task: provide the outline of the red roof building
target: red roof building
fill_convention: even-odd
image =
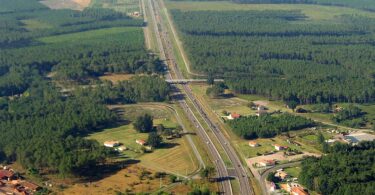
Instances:
[[[142,146],[146,144],[146,141],[137,139],[136,142],[137,144],[142,145]]]
[[[276,162],[272,160],[263,160],[257,164],[261,165],[260,166],[264,167],[268,166],[272,166],[276,164]]]
[[[14,174],[14,172],[7,170],[0,170],[0,179],[8,179],[13,178]]]
[[[25,186],[25,189],[33,191],[36,191],[40,189],[41,187],[36,184],[29,182],[26,181],[21,184],[24,188]]]
[[[302,187],[293,187],[291,190],[291,194],[294,195],[309,195],[309,193],[305,191]]]
[[[234,112],[232,113],[228,116],[228,119],[233,120],[233,119],[237,119],[241,117],[241,115],[237,113]]]

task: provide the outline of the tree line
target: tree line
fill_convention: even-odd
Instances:
[[[245,139],[268,138],[270,138],[287,131],[295,130],[299,130],[305,128],[312,127],[316,125],[314,121],[299,116],[295,116],[290,114],[282,114],[278,116],[272,116],[267,114],[259,117],[257,116],[252,116],[242,117],[238,119],[228,121],[228,123],[231,127],[234,133],[241,137]]]

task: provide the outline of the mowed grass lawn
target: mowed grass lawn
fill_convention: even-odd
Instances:
[[[92,134],[87,139],[94,139],[101,143],[110,140],[117,140],[130,149],[122,153],[128,158],[132,158],[140,160],[141,165],[148,168],[159,171],[163,171],[175,174],[185,175],[194,172],[199,167],[187,141],[184,137],[178,139],[168,140],[164,139],[165,147],[160,148],[155,150],[151,153],[146,153],[144,154],[140,152],[141,146],[136,143],[136,139],[140,139],[147,140],[149,134],[145,133],[140,133],[135,130],[132,123],[114,128],[104,129],[103,131]],[[131,105],[124,107],[124,118],[130,121],[134,121],[137,116],[147,113],[151,114],[154,118],[154,125],[162,124],[167,128],[176,128],[178,125],[177,121],[174,115],[172,115],[171,111],[160,106]]]
[[[122,34],[125,36],[130,36],[135,38],[139,37],[139,38],[143,39],[143,36],[135,36],[135,35],[139,34],[141,35],[143,32],[141,28],[137,27],[112,27],[114,28],[109,28],[94,30],[85,31],[83,32],[73,33],[61,35],[45,37],[38,39],[38,41],[48,44],[52,44],[59,43],[76,41],[93,40],[103,37],[111,37],[111,35],[115,35]]]
[[[354,14],[369,17],[375,17],[375,13],[360,10],[351,8],[332,6],[311,5],[305,4],[238,4],[230,2],[216,1],[207,1],[203,2],[193,1],[195,2],[187,1],[173,1],[167,0],[166,3],[167,8],[171,10],[174,9],[179,9],[185,11],[195,11],[210,10],[219,11],[242,10],[299,10],[303,13],[311,20],[331,20],[338,16],[347,14],[352,15]]]
[[[284,171],[289,175],[294,178],[298,178],[299,174],[300,176],[301,171],[301,167],[298,166],[296,167],[285,168]]]

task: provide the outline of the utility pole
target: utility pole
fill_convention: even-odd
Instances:
[[[163,188],[162,187],[162,177],[159,177],[160,185],[159,189]]]

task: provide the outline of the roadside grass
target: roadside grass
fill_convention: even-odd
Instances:
[[[159,48],[157,42],[156,33],[154,29],[154,22],[151,18],[152,16],[150,11],[150,7],[148,1],[150,0],[140,0],[143,1],[145,9],[144,11],[146,16],[147,16],[147,25],[148,26],[144,27],[148,29],[144,32],[149,34],[148,35],[144,35],[149,37],[149,47],[151,47],[147,49],[149,49],[155,53],[160,53]]]
[[[230,182],[232,189],[232,193],[235,194],[240,194],[241,191],[240,186],[239,180],[236,178],[237,179],[230,180]]]
[[[309,20],[316,21],[333,20],[339,16],[344,15],[357,15],[369,17],[375,17],[375,13],[356,9],[352,8],[333,6],[312,5],[304,4],[238,4],[230,2],[220,1],[209,1],[201,2],[195,1],[194,2],[188,1],[171,1],[166,1],[166,6],[170,9],[179,9],[185,11],[190,11],[213,10],[218,11],[241,10],[299,10],[307,16]]]
[[[178,106],[174,106],[175,109],[179,114],[181,116],[183,125],[186,127],[188,132],[191,133],[191,136],[194,143],[196,147],[202,158],[202,159],[206,166],[213,166],[213,164],[211,160],[210,161],[210,156],[204,146],[203,142],[195,133],[195,128],[190,122],[185,115],[184,111]]]
[[[199,112],[198,112],[190,101],[187,101],[187,104],[189,104],[189,107],[194,109],[192,109],[192,110],[195,116],[197,116],[197,118],[202,126],[203,127],[210,138],[215,146],[219,154],[223,160],[226,167],[231,168],[233,165],[229,158],[227,154],[220,143],[219,142],[215,135],[210,129],[204,120],[200,117]]]
[[[110,37],[111,35],[115,35],[122,34],[125,36],[129,36],[129,40],[132,37],[141,38],[143,39],[142,33],[143,33],[141,28],[135,27],[115,27],[111,28],[108,28],[96,30],[91,30],[82,32],[65,34],[64,35],[60,35],[45,37],[36,40],[48,44],[53,44],[67,42],[71,42],[87,40],[93,40],[104,37]]]
[[[160,10],[160,14],[163,19],[162,21],[164,21],[164,25],[167,29],[168,30],[168,34],[170,37],[170,38],[172,45],[173,52],[176,59],[175,58],[178,67],[185,78],[191,78],[191,76],[192,75],[188,74],[187,66],[184,61],[177,42],[182,40],[176,40],[174,36],[170,25],[169,24],[167,16],[168,13],[169,14],[168,10]],[[177,29],[176,28],[176,33],[179,33]],[[170,18],[172,18],[171,16]],[[171,22],[173,22],[172,20]],[[174,25],[173,23],[172,25]]]
[[[24,20],[19,20],[26,26],[24,26],[27,30],[34,31],[32,30],[46,29],[53,28],[53,25],[43,22],[40,21],[35,19],[26,19]]]
[[[140,12],[140,7],[139,0],[115,0],[117,1],[109,0],[93,0],[91,3],[91,7],[99,7],[103,8],[112,9],[119,12],[126,13]]]

